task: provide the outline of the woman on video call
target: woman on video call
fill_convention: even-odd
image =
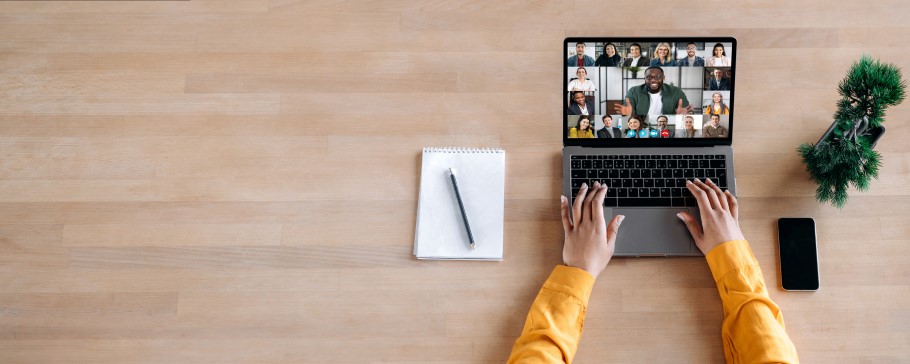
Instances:
[[[607,43],[604,47],[604,52],[595,62],[595,66],[602,67],[616,67],[621,66],[622,61],[622,57],[617,54],[615,46],[613,43]]]
[[[704,114],[708,114],[729,115],[729,107],[723,103],[723,97],[720,92],[716,92],[712,94],[712,100],[711,104],[707,105],[704,110]]]
[[[643,116],[635,115],[631,115],[627,123],[628,128],[623,130],[624,135],[628,138],[648,138],[649,136],[648,132],[651,128],[648,128]],[[641,134],[642,131],[646,131],[644,135]],[[630,134],[630,131],[634,131],[634,134]]]
[[[702,137],[701,130],[695,129],[694,124],[694,116],[685,116],[683,128],[676,130],[675,138],[698,138]]]
[[[705,65],[709,67],[730,67],[731,63],[730,58],[726,55],[724,47],[722,43],[716,43],[714,47],[712,52],[712,56],[706,57],[705,61]]]
[[[593,128],[588,115],[582,115],[579,119],[574,127],[570,129],[569,134],[569,138],[595,138]]]
[[[655,51],[656,57],[651,59],[650,66],[653,67],[658,67],[677,66],[677,63],[672,58],[669,44],[665,42],[659,43]]]
[[[582,67],[579,67],[576,72],[577,79],[572,80],[568,85],[568,91],[595,91],[595,86],[593,82],[587,79],[586,69]]]

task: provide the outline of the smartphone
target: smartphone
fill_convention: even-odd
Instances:
[[[781,287],[785,290],[790,291],[817,291],[820,286],[815,221],[810,218],[779,218],[778,223],[778,232]]]

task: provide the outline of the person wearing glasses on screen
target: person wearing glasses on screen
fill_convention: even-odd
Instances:
[[[723,95],[719,92],[714,92],[712,95],[712,102],[704,108],[704,114],[729,115],[729,107],[723,103]]]
[[[696,55],[697,47],[693,41],[687,44],[686,50],[688,56],[677,60],[677,66],[693,67],[704,67],[705,63],[704,59]]]
[[[673,60],[669,44],[665,42],[659,43],[655,51],[656,57],[651,59],[650,66],[659,66],[664,67],[677,66],[677,62]]]
[[[703,133],[704,137],[709,138],[724,138],[728,137],[728,130],[719,124],[720,116],[716,114],[711,114],[711,123],[703,128]]]
[[[594,66],[594,59],[590,56],[584,55],[585,47],[585,43],[579,41],[576,45],[576,55],[571,56],[567,60],[567,67],[587,67]]]
[[[615,46],[613,43],[607,43],[604,47],[604,52],[595,62],[595,66],[602,67],[615,67],[620,66],[622,62],[622,58],[617,54]]]
[[[730,58],[726,55],[724,47],[722,43],[716,43],[712,51],[712,56],[707,57],[705,65],[709,67],[730,67],[731,63]]]
[[[627,123],[628,128],[623,131],[623,135],[627,138],[649,138],[651,128],[649,128],[646,122],[646,117],[638,115],[631,115]]]
[[[568,85],[568,91],[595,91],[595,86],[593,82],[587,79],[587,70],[583,67],[579,67],[576,71],[577,78],[571,81]]]
[[[650,66],[650,59],[647,57],[641,56],[641,46],[637,43],[632,43],[629,48],[628,57],[624,61],[622,65],[623,67],[642,66]]]
[[[575,127],[571,128],[569,132],[569,138],[594,138],[594,132],[592,124],[588,115],[582,115],[576,123]]]
[[[698,138],[702,137],[701,130],[695,129],[694,124],[694,116],[686,116],[684,120],[684,127],[681,129],[677,129],[675,136],[677,138]]]
[[[624,115],[632,115],[691,114],[694,108],[688,101],[685,93],[678,87],[664,83],[664,73],[661,67],[650,67],[645,70],[645,84],[629,88],[624,103],[614,107],[614,113]]]
[[[584,92],[580,91],[573,91],[572,94],[572,103],[569,107],[568,112],[569,115],[589,115],[593,114],[594,110],[593,105],[586,104],[586,98]]]
[[[668,121],[668,117],[665,115],[660,115],[657,119],[657,124],[658,124],[657,128],[658,134],[661,138],[670,138],[674,137],[674,131],[669,128]]]

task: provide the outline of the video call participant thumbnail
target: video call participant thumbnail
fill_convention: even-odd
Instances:
[[[685,67],[704,67],[705,63],[704,59],[696,55],[697,45],[693,42],[689,42],[686,47],[687,56],[681,59],[677,59],[677,65]]]
[[[596,91],[595,83],[587,78],[587,70],[583,67],[577,67],[576,74],[577,78],[570,81],[567,87],[567,91]]]
[[[583,115],[577,120],[575,127],[571,128],[569,132],[569,138],[594,138],[593,126],[589,116]]]
[[[712,76],[708,82],[708,91],[730,91],[730,78],[726,77],[725,73],[722,69],[716,68],[712,71]]]
[[[709,138],[725,138],[729,136],[727,129],[720,125],[720,115],[714,114],[710,115],[711,122],[703,128],[703,133],[704,137]]]
[[[671,51],[669,43],[663,42],[657,45],[655,52],[655,57],[651,59],[650,66],[655,66],[668,67],[677,66],[677,62],[673,59],[673,55]]]
[[[732,62],[730,58],[726,54],[724,46],[722,43],[716,43],[713,48],[712,55],[706,58],[705,65],[709,67],[730,67]]]
[[[702,132],[700,129],[696,129],[695,124],[695,120],[693,116],[687,115],[684,119],[683,128],[677,128],[675,135],[676,138],[702,138]]]
[[[594,114],[594,105],[587,102],[584,92],[579,91],[572,92],[571,104],[568,109],[568,115],[589,115]]]
[[[640,115],[631,115],[627,123],[628,128],[623,131],[623,134],[628,138],[650,138],[652,129],[648,127],[645,117]]]
[[[604,47],[604,52],[595,62],[595,66],[602,67],[616,67],[621,66],[622,62],[622,58],[618,55],[614,43],[607,43]]]
[[[632,87],[627,92],[625,103],[614,107],[614,112],[623,115],[632,115],[689,114],[693,113],[693,107],[689,102],[684,92],[678,87],[663,83],[664,77],[664,70],[659,67],[649,67],[645,72],[645,84]]]
[[[604,124],[604,127],[597,131],[597,138],[621,138],[623,134],[621,130],[617,127],[613,126],[613,121],[611,115],[605,115],[601,118]]]
[[[657,131],[660,138],[670,138],[674,137],[674,131],[670,128],[669,123],[669,118],[665,115],[660,115],[657,119]]]
[[[728,106],[723,101],[723,94],[719,92],[714,92],[712,95],[712,99],[711,103],[705,106],[704,110],[704,114],[713,114],[728,115],[730,111]]]
[[[632,43],[629,48],[628,57],[623,63],[623,67],[637,66],[641,67],[645,67],[650,65],[650,58],[641,56],[641,46],[637,43]]]
[[[590,56],[584,54],[585,50],[585,43],[579,41],[576,45],[576,55],[572,56],[567,59],[567,67],[589,67],[595,65],[594,59]]]

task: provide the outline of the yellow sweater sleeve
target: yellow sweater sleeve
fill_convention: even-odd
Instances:
[[[746,240],[734,240],[722,244],[709,251],[706,257],[723,304],[724,318],[721,330],[726,363],[799,363],[796,350],[785,330],[783,318],[779,308],[769,297],[759,265]]]
[[[531,307],[521,334],[514,344],[508,363],[572,363],[581,336],[586,309],[595,278],[582,269],[560,265],[555,267],[539,292]]]

